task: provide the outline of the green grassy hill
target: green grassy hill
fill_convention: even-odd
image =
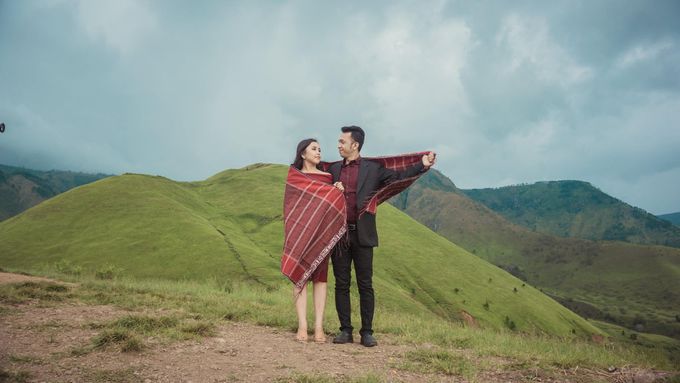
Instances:
[[[4,220],[21,212],[45,200],[74,187],[89,183],[109,176],[104,174],[92,174],[64,171],[41,171],[4,165],[0,165],[0,221]]]
[[[513,222],[539,232],[561,236],[595,240],[612,240],[643,244],[651,244],[676,247],[680,247],[680,228],[641,209],[634,207],[604,193],[587,182],[577,181],[550,181],[524,185],[518,185],[496,188],[461,190],[464,194],[476,201],[481,203]]]
[[[211,281],[226,284],[253,284],[269,289],[290,289],[292,285],[278,272],[283,233],[281,214],[286,167],[279,165],[255,165],[242,169],[222,172],[202,182],[182,183],[161,177],[133,174],[111,177],[70,190],[0,223],[0,267],[16,270],[32,270],[65,262],[90,271],[108,269],[139,279],[156,278],[175,280]],[[379,312],[405,313],[460,321],[463,311],[473,316],[482,327],[498,329],[508,327],[527,332],[537,332],[566,336],[588,336],[601,332],[591,324],[527,284],[448,241],[388,204],[381,206],[378,219],[382,245],[376,251],[374,276]]]
[[[514,224],[485,206],[471,199],[457,189],[453,183],[440,173],[431,170],[405,193],[394,199],[392,203],[420,222],[471,252],[505,269],[556,297],[569,307],[587,317],[609,321],[630,328],[680,337],[680,249],[660,246],[646,246],[620,242],[590,241],[581,239],[563,238],[531,231],[519,225]]]

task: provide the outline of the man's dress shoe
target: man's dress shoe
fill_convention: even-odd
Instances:
[[[352,343],[353,343],[353,337],[351,332],[347,331],[342,331],[333,339],[333,343],[339,344]]]
[[[361,344],[366,347],[372,347],[377,346],[377,340],[370,334],[366,334],[361,336]]]

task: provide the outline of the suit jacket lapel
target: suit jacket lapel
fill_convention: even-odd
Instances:
[[[334,183],[339,181],[340,177],[341,162],[340,161],[333,163],[329,168],[329,172],[332,174]]]
[[[361,192],[361,190],[366,180],[368,172],[368,162],[364,159],[362,158],[360,163],[358,175],[357,180],[357,197]]]

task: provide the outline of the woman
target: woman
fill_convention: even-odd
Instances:
[[[282,272],[295,283],[294,290],[295,303],[298,320],[297,341],[307,342],[307,320],[306,316],[307,296],[307,282],[311,279],[313,286],[313,297],[315,317],[314,328],[314,342],[324,343],[326,339],[323,329],[323,318],[327,293],[328,260],[330,251],[346,231],[344,199],[342,183],[338,182],[333,186],[331,174],[321,170],[321,151],[319,143],[314,139],[305,139],[298,144],[295,159],[289,170],[284,201],[284,216],[285,232],[284,253],[282,259]]]

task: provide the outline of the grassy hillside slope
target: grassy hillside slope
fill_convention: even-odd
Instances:
[[[182,183],[159,177],[131,174],[108,178],[68,191],[0,224],[0,266],[15,269],[33,269],[65,260],[86,270],[113,268],[131,277],[212,281],[222,284],[248,283],[270,289],[290,288],[290,283],[279,273],[279,261],[283,232],[281,217],[283,188],[287,167],[278,165],[256,165],[241,169],[222,172],[202,182]],[[460,320],[463,311],[473,316],[482,327],[499,328],[510,327],[518,330],[569,336],[587,336],[600,332],[597,328],[527,284],[448,241],[391,206],[385,205],[380,208],[378,220],[382,246],[375,251],[375,284],[379,310]]]
[[[552,294],[573,309],[589,317],[606,320],[631,328],[680,337],[680,250],[671,247],[638,245],[619,242],[597,242],[579,239],[562,238],[534,232],[508,221],[485,206],[467,197],[440,173],[431,172],[413,185],[407,194],[402,194],[392,202],[415,219],[471,252],[505,269]],[[431,185],[448,185],[445,188]]]

